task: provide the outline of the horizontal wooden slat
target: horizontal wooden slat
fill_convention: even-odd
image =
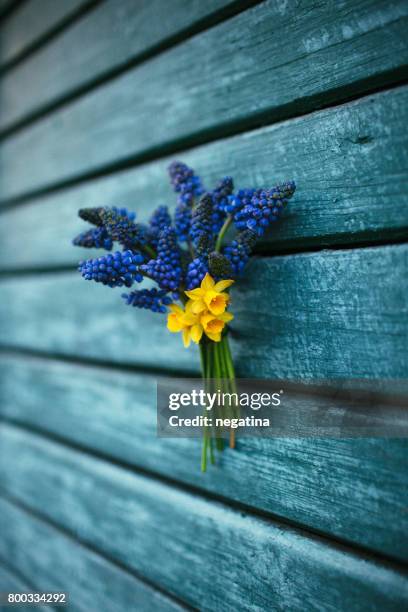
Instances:
[[[0,562],[0,591],[3,592],[10,590],[10,592],[16,591],[17,592],[21,591],[26,588],[26,585],[14,574],[8,569]]]
[[[0,540],[0,555],[9,558],[12,565],[25,574],[35,586],[37,590],[68,592],[68,606],[62,609],[86,612],[92,610],[106,610],[120,612],[124,610],[161,611],[181,611],[183,608],[151,587],[82,546],[53,527],[0,497],[0,512],[2,519],[2,534]],[[41,609],[50,609],[48,605]]]
[[[156,378],[134,373],[130,374],[47,361],[2,356],[0,360],[1,416],[27,427],[31,426],[142,469],[190,484],[319,531],[402,560],[408,560],[408,495],[407,440],[373,439],[335,440],[239,438],[237,451],[226,450],[218,459],[218,466],[210,469],[206,475],[199,475],[200,443],[195,439],[165,439],[156,437]],[[304,405],[316,405],[318,398],[304,397]]]
[[[305,117],[216,142],[187,152],[180,157],[195,168],[210,189],[222,175],[231,174],[237,186],[266,186],[286,178],[296,178],[298,189],[283,218],[259,248],[269,251],[318,244],[348,243],[399,237],[408,233],[408,179],[405,166],[408,149],[407,132],[400,127],[408,121],[408,88],[403,88],[367,97],[358,101]],[[172,157],[130,169],[37,199],[28,204],[4,211],[0,226],[0,266],[2,270],[23,267],[66,265],[92,255],[89,251],[71,247],[71,238],[87,227],[76,215],[79,207],[121,204],[137,210],[140,218],[146,220],[154,207],[165,202],[173,208],[176,198],[170,188],[166,169]]]
[[[129,158],[140,159],[142,155],[157,153],[170,145],[192,142],[192,137],[222,136],[225,131],[277,119],[290,114],[309,111],[325,103],[332,102],[400,78],[408,57],[406,3],[401,0],[391,4],[387,1],[362,0],[358,5],[350,0],[333,10],[331,3],[322,3],[311,10],[310,2],[282,4],[269,0],[233,18],[135,68],[3,142],[0,160],[1,201],[91,172]],[[322,35],[320,26],[323,22],[327,25]]]
[[[32,47],[45,38],[49,33],[60,27],[85,5],[91,4],[90,0],[65,0],[61,2],[53,0],[28,0],[21,5],[8,19],[1,27],[0,32],[1,39],[0,52],[0,67],[10,63],[23,55]],[[27,100],[27,96],[23,93],[23,97]]]
[[[308,254],[253,259],[247,273],[238,283],[232,293],[235,318],[231,328],[232,347],[238,373],[244,377],[334,378],[339,377],[406,378],[408,370],[407,341],[408,332],[407,289],[408,245],[391,246],[352,250],[325,251]],[[0,344],[114,362],[192,371],[197,365],[197,348],[183,349],[180,336],[167,331],[164,316],[127,307],[120,298],[121,290],[114,290],[83,280],[77,272],[36,276],[30,275],[3,279],[1,283],[0,318]]]
[[[3,490],[78,534],[83,540],[104,551],[194,606],[204,609],[285,609],[298,610],[313,609],[316,600],[323,609],[336,609],[340,600],[344,609],[360,610],[362,601],[373,610],[396,610],[408,604],[408,580],[401,573],[332,546],[318,538],[306,537],[301,532],[262,520],[132,473],[3,425],[1,429],[1,463],[0,482]]]
[[[224,11],[239,10],[251,5],[251,0],[212,0],[205,2],[198,0],[172,0],[171,12],[165,0],[120,0],[106,0],[95,9],[81,19],[55,40],[4,77],[0,83],[2,110],[0,121],[0,132],[47,105],[53,104],[106,74],[132,61],[141,60],[161,44],[168,42],[190,28],[197,27],[203,19],[215,18]],[[61,13],[63,4],[45,0],[53,6],[53,13]],[[7,26],[6,34],[14,43],[15,33]],[[25,95],[27,82],[31,82],[30,96]],[[44,0],[36,0],[35,4],[44,5]]]
[[[5,566],[0,559],[0,593],[24,593],[33,592],[32,590],[21,577],[13,573],[9,568]],[[39,610],[43,612],[52,612],[55,608],[49,605],[45,606],[40,605],[36,605],[35,610]],[[18,607],[19,612],[28,612],[33,610],[33,607],[29,605],[24,605],[20,604]],[[2,528],[5,529],[4,524],[2,521]],[[13,609],[17,609],[15,605]],[[3,609],[7,609],[4,606]]]

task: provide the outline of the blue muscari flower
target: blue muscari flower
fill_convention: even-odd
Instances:
[[[257,233],[247,228],[246,230],[239,232],[236,239],[229,245],[224,248],[223,253],[228,260],[230,261],[234,275],[237,276],[241,274],[251,254],[253,248],[258,238]]]
[[[200,178],[194,174],[194,170],[182,162],[175,161],[170,164],[168,169],[172,186],[175,192],[178,193],[178,203],[187,205],[188,206],[192,206],[194,199],[203,193],[203,189]]]
[[[157,282],[160,288],[167,291],[176,291],[180,285],[182,275],[181,254],[177,242],[176,231],[171,227],[166,227],[160,232],[157,248],[157,258],[152,260],[141,266],[141,270],[148,276]]]
[[[240,189],[236,194],[232,194],[228,196],[224,202],[224,209],[227,214],[231,214],[235,215],[246,206],[251,204],[251,199],[255,192],[255,189]]]
[[[234,186],[232,177],[226,176],[218,182],[213,192],[214,201],[217,207],[225,211],[228,202],[228,198],[233,192]]]
[[[250,200],[248,195],[244,198],[245,202],[240,208],[236,208],[232,212],[236,228],[239,230],[249,229],[255,232],[258,236],[262,236],[268,226],[279,219],[288,200],[293,194],[295,190],[295,182],[289,181],[278,185],[268,190],[261,189],[254,191]],[[238,206],[236,201],[233,206]]]
[[[175,211],[174,222],[176,234],[179,242],[188,242],[190,238],[190,230],[192,214],[192,210],[191,207],[182,203],[177,206]]]
[[[113,243],[112,238],[108,234],[105,227],[100,227],[92,228],[80,234],[72,241],[75,246],[79,246],[87,248],[103,248],[109,251],[112,249]]]
[[[151,289],[145,289],[133,291],[129,294],[123,294],[122,296],[128,305],[141,308],[148,309],[154,312],[165,313],[167,310],[166,306],[172,303],[173,299],[169,296],[165,290],[158,290],[156,287]]]
[[[123,252],[118,251],[101,257],[80,262],[79,269],[83,277],[87,280],[93,280],[112,287],[119,287],[124,285],[128,287],[132,286],[133,282],[142,282],[143,277],[140,271],[140,266],[143,261],[143,256],[139,253],[128,250]]]
[[[150,218],[149,223],[146,229],[146,237],[149,243],[155,248],[157,247],[158,240],[160,232],[165,228],[172,225],[172,221],[167,206],[158,206],[152,214]]]
[[[201,256],[208,254],[212,249],[214,245],[213,222],[212,218],[213,210],[213,203],[212,194],[206,193],[201,196],[199,203],[193,210],[192,215],[190,231],[190,239],[195,248],[198,255]]]
[[[187,270],[185,283],[186,287],[186,290],[191,290],[199,286],[206,273],[209,271],[206,257],[197,257],[190,263]]]
[[[214,234],[217,234],[220,230],[224,222],[227,212],[227,206],[229,201],[229,197],[233,191],[233,179],[227,176],[220,180],[212,192],[213,201],[212,224],[212,230]]]
[[[126,208],[121,208],[114,207],[110,208],[103,208],[99,214],[105,228],[112,239],[119,242],[127,249],[138,249],[139,246],[146,243],[145,230],[143,226],[134,222],[136,214],[132,212],[128,212]]]
[[[79,216],[96,226],[74,238],[74,244],[87,247],[101,247],[111,250],[113,241],[117,241],[123,245],[123,251],[80,263],[79,269],[83,277],[113,287],[124,285],[130,287],[135,282],[141,282],[145,274],[158,283],[159,289],[135,291],[123,296],[128,304],[163,313],[170,301],[178,299],[180,288],[190,290],[199,286],[206,273],[210,271],[214,278],[225,278],[239,275],[243,270],[257,240],[271,223],[277,220],[288,200],[295,192],[295,182],[286,182],[268,190],[242,189],[233,195],[233,180],[229,177],[224,177],[211,192],[206,194],[194,209],[194,204],[204,191],[200,180],[191,168],[181,162],[173,162],[169,168],[171,183],[179,198],[173,228],[167,208],[162,206],[155,210],[147,226],[135,223],[135,215],[124,208],[84,208],[79,211]],[[227,215],[231,215],[238,232],[235,240],[220,253],[213,251],[215,239]],[[157,252],[157,257],[145,263],[144,257],[139,249],[151,244]],[[181,250],[177,243],[184,241],[192,243],[197,255],[193,261],[188,262],[190,249]]]
[[[152,229],[157,231],[158,233],[164,229],[164,228],[172,225],[171,218],[167,206],[162,205],[156,208],[152,214],[149,221],[149,225]]]

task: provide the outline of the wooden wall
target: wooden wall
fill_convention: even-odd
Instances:
[[[285,178],[295,178],[299,189],[279,227],[262,244],[250,271],[234,291],[233,351],[239,376],[256,377],[406,379],[408,374],[408,244],[408,133],[408,4],[402,0],[263,0],[62,0],[0,1],[0,589],[68,589],[73,610],[342,610],[400,610],[408,606],[408,475],[407,442],[402,439],[240,439],[237,451],[225,451],[217,468],[199,474],[199,441],[158,439],[155,433],[155,380],[170,373],[198,373],[195,349],[181,350],[180,339],[169,335],[160,316],[123,307],[117,292],[83,282],[74,267],[83,254],[70,241],[82,226],[75,213],[80,206],[126,205],[145,219],[155,205],[174,202],[165,169],[174,157],[191,164],[208,184],[229,173],[240,186],[266,186]]]

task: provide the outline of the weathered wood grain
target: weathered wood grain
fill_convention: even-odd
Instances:
[[[27,585],[21,577],[12,572],[9,568],[5,566],[0,559],[0,593],[6,593],[8,592],[12,593],[33,592],[31,588]],[[56,609],[50,605],[44,606],[40,605],[36,605],[35,609],[44,612],[51,612]],[[28,612],[33,610],[33,607],[29,605],[25,606],[21,604],[18,607],[14,606],[14,609],[18,609],[19,612]],[[4,524],[2,520],[2,526],[4,530]],[[3,609],[11,609],[9,608],[3,607]],[[3,513],[2,518],[3,520]]]
[[[254,3],[249,0],[212,0],[205,2],[198,0],[172,0],[171,11],[164,0],[120,0],[107,0],[64,32],[54,41],[33,55],[9,74],[4,76],[0,84],[0,98],[3,107],[0,119],[0,132],[48,105],[53,104],[126,64],[142,59],[161,45],[174,43],[181,34],[197,27],[203,22],[220,19],[226,13],[239,11]],[[5,28],[6,38],[4,48],[6,58],[17,48],[27,43],[27,38],[34,38],[37,28],[45,29],[46,25],[35,24],[27,36],[27,25],[20,16],[21,10],[16,16],[16,26]],[[33,0],[24,11],[37,19],[47,11],[47,3],[51,4],[51,13],[47,21],[57,17],[59,13],[66,13],[70,7],[50,0]],[[28,81],[31,85],[29,96],[24,95]]]
[[[12,565],[27,576],[38,590],[68,592],[69,602],[64,609],[87,612],[93,610],[105,610],[121,612],[125,610],[160,611],[181,611],[183,608],[161,593],[82,546],[56,529],[0,497],[0,512],[2,519],[2,536],[0,540],[0,556],[9,558]],[[49,609],[48,605],[40,609]]]
[[[234,319],[231,329],[232,348],[239,375],[246,377],[331,378],[341,377],[364,378],[406,378],[408,370],[407,341],[408,334],[407,291],[408,245],[382,247],[352,250],[324,251],[308,254],[253,259],[246,274],[232,291]],[[114,290],[83,280],[77,272],[35,276],[29,274],[1,280],[0,323],[0,345],[9,346],[125,364],[195,371],[198,362],[196,347],[183,349],[180,337],[167,331],[164,316],[127,307],[120,298],[121,290]]]
[[[7,568],[3,565],[0,560],[0,589],[2,593],[8,590],[12,591],[16,590],[17,591],[21,591],[26,588],[26,585],[14,574]]]
[[[408,603],[408,578],[398,571],[376,563],[287,527],[265,521],[121,469],[110,464],[70,450],[2,424],[0,453],[1,460],[0,482],[2,489],[48,517],[64,526],[97,549],[107,553],[190,604],[201,609],[280,610],[296,610],[315,609],[317,600],[322,610],[363,610],[362,605],[374,610],[398,610]],[[14,456],[13,464],[7,459]]]
[[[0,360],[0,416],[59,437],[126,463],[203,489],[344,540],[402,560],[408,560],[408,495],[407,440],[376,439],[344,440],[239,438],[237,451],[226,450],[218,459],[218,465],[205,475],[199,475],[200,443],[197,439],[165,439],[156,437],[156,377],[134,373],[128,374],[43,360],[2,356]],[[311,407],[318,399],[305,397],[304,402]]]
[[[139,160],[147,154],[156,155],[172,146],[196,142],[198,138],[220,137],[225,132],[311,110],[325,103],[343,99],[400,78],[408,57],[407,30],[407,5],[404,1],[366,0],[344,2],[334,10],[332,3],[322,3],[312,7],[309,1],[282,4],[269,0],[139,66],[9,138],[3,143],[0,157],[1,201],[92,172],[130,158]],[[9,106],[5,99],[1,106]]]
[[[90,0],[66,0],[60,2],[53,0],[28,0],[19,7],[0,28],[1,43],[0,48],[0,68],[15,61],[44,39],[57,28],[59,28],[85,5],[90,4]],[[25,87],[23,97],[28,100]]]
[[[286,178],[296,178],[298,189],[283,218],[259,248],[266,251],[305,247],[317,244],[331,244],[394,239],[408,234],[408,181],[405,164],[408,153],[408,136],[402,125],[408,122],[408,88],[403,88],[366,97],[355,102],[231,138],[224,139],[180,154],[180,158],[193,166],[210,189],[225,173],[233,176],[237,187],[250,186],[267,186]],[[86,206],[125,205],[136,210],[140,219],[147,220],[153,208],[163,203],[173,208],[176,198],[170,188],[166,169],[172,158],[165,159],[105,177],[36,199],[27,204],[4,211],[0,226],[0,266],[2,270],[23,267],[66,265],[93,255],[88,251],[72,247],[71,238],[85,229],[86,224],[77,218],[77,209]]]

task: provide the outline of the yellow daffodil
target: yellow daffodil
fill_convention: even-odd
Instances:
[[[201,283],[201,286],[190,291],[185,292],[193,303],[191,307],[192,312],[196,314],[202,313],[207,310],[214,315],[218,316],[225,312],[229,302],[230,296],[223,291],[233,284],[234,280],[222,280],[216,283],[212,277],[207,273]]]
[[[186,348],[190,345],[191,340],[197,344],[200,342],[203,332],[203,328],[199,320],[199,316],[191,311],[192,304],[191,301],[187,303],[185,310],[176,304],[171,304],[169,308],[171,312],[168,314],[167,327],[172,333],[182,332],[183,343]]]
[[[176,333],[182,332],[184,346],[188,347],[191,341],[199,343],[204,333],[211,340],[215,342],[221,342],[221,335],[226,324],[234,318],[232,314],[226,311],[229,301],[229,295],[223,291],[235,281],[231,280],[223,280],[216,283],[212,277],[207,273],[200,285],[202,286],[184,293],[190,298],[184,308],[176,304],[169,305],[170,312],[168,315],[167,326],[170,332]]]
[[[206,336],[215,342],[220,342],[221,338],[221,334],[226,324],[234,318],[232,314],[227,312],[224,312],[218,315],[215,315],[209,312],[201,315],[200,320],[203,329]]]

